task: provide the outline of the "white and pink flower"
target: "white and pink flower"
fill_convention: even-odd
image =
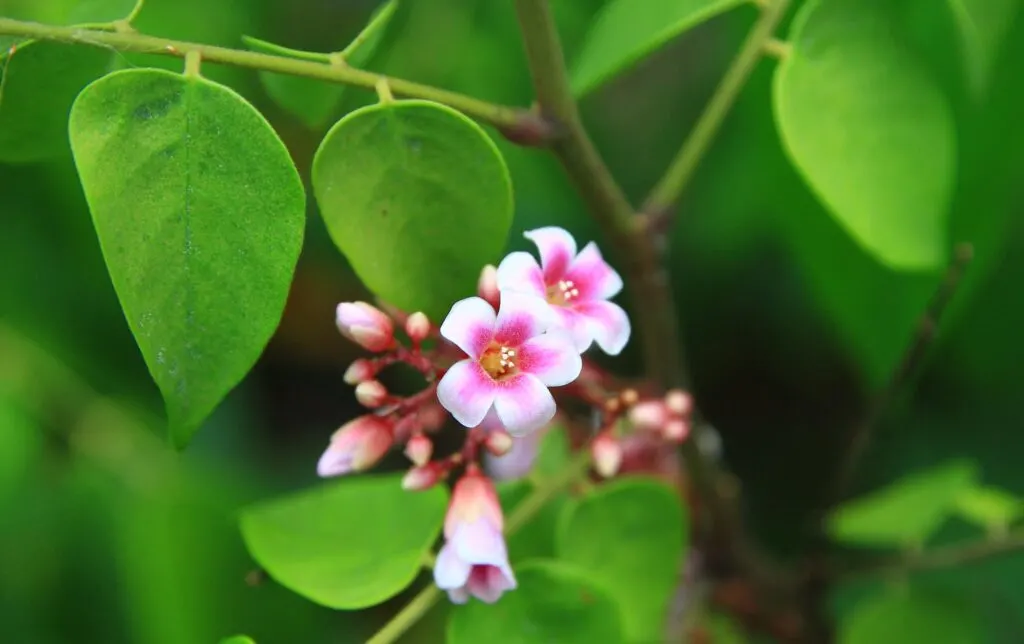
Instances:
[[[624,309],[608,301],[622,290],[623,282],[618,273],[605,262],[595,243],[590,241],[578,254],[575,239],[565,230],[558,227],[543,227],[523,234],[537,245],[541,260],[539,265],[533,256],[525,252],[514,252],[505,257],[497,269],[498,284],[504,298],[506,291],[526,292],[543,298],[572,336],[578,351],[583,352],[595,341],[604,352],[613,355],[620,353],[630,338],[630,324]]]
[[[516,588],[516,581],[508,560],[507,549],[503,535],[504,520],[496,492],[491,481],[480,473],[478,467],[470,466],[454,488],[450,505],[445,518],[444,531],[446,542],[437,556],[434,569],[435,584],[447,592],[452,602],[461,604],[467,602],[471,595],[487,603],[494,603],[506,591]]]
[[[555,414],[556,406],[548,387],[566,385],[578,377],[582,368],[582,361],[572,339],[566,331],[556,327],[548,304],[534,295],[510,292],[502,294],[499,313],[480,297],[465,298],[454,305],[440,328],[441,335],[464,351],[469,356],[450,367],[438,384],[438,400],[465,427],[477,427],[492,407],[506,430],[515,437],[525,435],[545,425]]]
[[[374,415],[365,415],[350,421],[337,430],[332,436],[328,447],[318,462],[318,474],[322,477],[336,476],[367,469],[377,463],[390,448],[393,442],[392,424],[385,419]]]

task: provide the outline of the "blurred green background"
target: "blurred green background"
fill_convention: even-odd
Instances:
[[[262,644],[359,642],[388,618],[408,595],[363,613],[330,612],[254,575],[233,517],[240,504],[314,484],[316,460],[334,429],[359,411],[341,373],[358,352],[338,336],[332,320],[335,303],[367,295],[327,236],[310,197],[306,244],[281,328],[258,365],[179,456],[169,451],[161,429],[162,404],[126,325],[104,265],[68,149],[53,161],[0,168],[0,640],[29,644],[65,642],[196,644],[243,632]],[[680,205],[669,256],[697,401],[724,438],[725,459],[743,481],[747,514],[757,537],[781,556],[795,556],[807,543],[806,522],[836,464],[841,439],[898,358],[941,275],[891,272],[859,248],[814,198],[782,152],[770,107],[771,60],[759,66]],[[905,37],[939,80],[955,111],[958,139],[958,180],[952,207],[953,240],[974,242],[976,256],[921,375],[887,415],[856,482],[861,492],[904,473],[957,456],[977,460],[986,481],[1024,495],[1024,420],[1024,344],[1018,336],[1024,325],[1024,227],[1024,12],[1009,29],[987,97],[972,99],[960,68],[951,19],[927,0],[908,0],[900,5]],[[640,201],[680,145],[757,14],[753,7],[742,7],[687,34],[582,102],[584,118],[607,161],[635,203]],[[370,68],[505,103],[528,106],[532,97],[511,3],[505,0],[406,0]],[[238,47],[242,33],[304,50],[336,51],[361,29],[376,4],[373,0],[148,0],[135,25],[145,33]],[[541,151],[516,149],[492,132],[506,155],[516,190],[516,218],[509,247],[524,247],[522,229],[559,223],[586,239],[598,235],[555,161]],[[986,608],[994,642],[1024,642],[1024,555],[928,580]],[[236,89],[263,111],[285,141],[305,178],[323,130],[311,130],[270,102],[255,72],[206,66],[203,73]],[[552,0],[570,61],[600,0]],[[62,22],[72,0],[0,0],[0,15]],[[178,60],[125,54],[118,64],[181,68]],[[636,346],[610,364],[624,373],[638,373]],[[336,116],[375,98],[353,88]],[[409,640],[438,641],[438,632],[425,623]]]

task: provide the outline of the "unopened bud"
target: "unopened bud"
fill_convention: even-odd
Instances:
[[[591,452],[594,462],[594,467],[598,474],[604,478],[610,478],[617,473],[622,463],[623,451],[620,442],[608,432],[603,432],[596,437],[591,445]]]
[[[662,432],[665,439],[672,442],[680,443],[685,440],[689,433],[689,422],[680,418],[674,418],[666,423],[663,427]]]
[[[421,342],[429,336],[431,328],[431,324],[429,319],[423,312],[415,312],[408,317],[405,323],[405,331],[409,338],[415,343]]]
[[[487,264],[482,270],[478,280],[477,291],[478,295],[490,304],[497,310],[500,304],[500,292],[498,287],[497,270],[495,266]]]
[[[433,462],[424,465],[411,468],[402,479],[402,488],[408,491],[419,491],[429,489],[438,483],[448,471],[441,463]]]
[[[438,430],[446,423],[449,417],[449,412],[439,404],[428,404],[420,408],[417,415],[423,430],[429,432]]]
[[[629,411],[629,419],[636,428],[645,430],[658,431],[668,421],[668,411],[665,403],[659,400],[651,400],[635,404]]]
[[[344,382],[354,386],[360,383],[371,379],[376,375],[373,363],[367,359],[361,358],[352,362],[345,372],[343,378]]]
[[[692,411],[693,405],[692,397],[686,392],[679,389],[674,389],[667,392],[664,399],[664,402],[669,411],[676,416],[686,416]]]
[[[639,394],[635,389],[629,388],[624,390],[620,393],[619,398],[624,405],[631,406],[637,403],[639,399]]]
[[[344,336],[363,347],[374,352],[384,351],[393,345],[393,327],[391,319],[384,313],[375,307],[365,302],[346,302],[338,305],[336,313],[336,323],[339,330]]]
[[[340,475],[369,468],[382,458],[392,444],[392,434],[390,422],[375,415],[364,415],[345,424],[332,435],[330,444],[320,459],[318,465],[318,474],[323,477]]]
[[[357,400],[364,406],[372,409],[379,407],[385,403],[388,399],[389,394],[386,388],[380,381],[374,380],[368,380],[358,384],[355,389],[355,395]]]
[[[433,449],[433,444],[430,438],[420,433],[412,435],[406,445],[405,454],[416,466],[423,466],[430,460]]]
[[[512,449],[514,440],[512,436],[507,431],[503,430],[493,430],[489,432],[485,440],[484,445],[488,452],[496,456],[502,456],[508,453]]]

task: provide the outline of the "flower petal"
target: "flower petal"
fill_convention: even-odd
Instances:
[[[572,337],[567,330],[554,329],[542,335],[532,338],[520,346],[518,357],[520,370],[535,376],[544,384],[550,386],[562,386],[574,381],[579,375],[582,369],[582,360]]]
[[[574,307],[575,311],[586,318],[593,337],[602,350],[611,355],[618,355],[629,340],[631,328],[629,320],[624,310],[616,304],[606,301],[581,302]]]
[[[552,309],[556,315],[557,323],[554,328],[561,328],[568,332],[574,343],[577,352],[581,354],[590,348],[593,341],[593,333],[586,317],[576,312],[574,308],[563,306],[553,306]]]
[[[507,431],[514,436],[523,436],[542,427],[552,419],[556,410],[555,402],[547,388],[537,377],[527,373],[521,373],[513,378],[500,382],[495,392],[494,406]]]
[[[536,244],[540,255],[545,281],[548,285],[555,282],[564,276],[576,254],[576,244],[574,239],[568,231],[559,227],[545,227],[525,232],[524,236]]]
[[[500,568],[493,566],[476,566],[473,570],[467,583],[469,593],[486,603],[492,604],[498,600],[509,587],[505,574]]]
[[[496,317],[493,307],[480,297],[471,297],[459,301],[454,304],[440,327],[440,334],[465,352],[472,358],[478,359],[493,337]]]
[[[468,359],[458,362],[449,368],[438,384],[437,391],[438,400],[455,418],[458,422],[467,427],[474,427],[481,423],[494,400],[497,385],[476,361]]]
[[[566,274],[566,279],[572,280],[574,287],[580,291],[579,299],[584,301],[609,299],[619,293],[623,286],[623,281],[619,275],[603,258],[595,242],[589,242],[573,261]]]
[[[472,565],[459,557],[454,546],[451,542],[446,542],[438,554],[433,571],[435,582],[440,589],[454,589],[463,587],[466,583],[472,570]]]
[[[491,478],[497,481],[513,480],[525,477],[532,469],[539,451],[540,438],[543,432],[535,432],[526,436],[514,439],[510,450],[501,456],[495,456],[491,454],[485,454],[485,463],[486,469]]]
[[[543,299],[537,296],[513,291],[502,292],[500,308],[495,325],[494,340],[500,344],[514,348],[519,346],[527,340],[542,333],[556,322],[551,306]]]
[[[482,517],[475,521],[460,523],[448,543],[453,546],[459,559],[474,565],[507,565],[508,558],[506,545],[501,532],[493,523]]]
[[[447,593],[451,602],[457,604],[467,604],[469,597],[469,592],[465,587],[456,588],[447,590]]]
[[[497,282],[499,290],[510,290],[529,293],[542,297],[546,295],[546,290],[542,270],[533,256],[525,252],[513,252],[504,258],[497,268]]]

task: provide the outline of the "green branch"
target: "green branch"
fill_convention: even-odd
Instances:
[[[372,90],[383,80],[396,95],[429,100],[447,105],[477,120],[493,125],[506,132],[535,131],[544,132],[548,130],[536,115],[525,109],[494,104],[451,91],[358,69],[340,64],[328,64],[282,56],[155,37],[129,31],[109,31],[50,25],[0,18],[0,35],[95,46],[126,52],[153,54],[184,58],[190,53],[197,53],[203,61],[350,85]]]

